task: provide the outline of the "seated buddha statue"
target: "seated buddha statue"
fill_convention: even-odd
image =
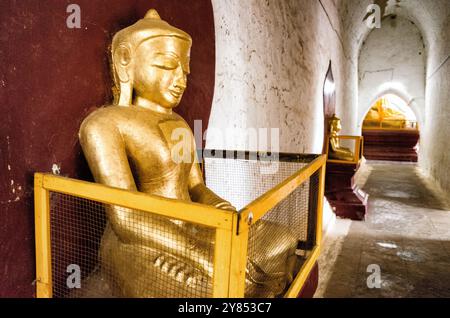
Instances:
[[[117,33],[112,42],[112,69],[117,93],[114,104],[99,108],[84,120],[79,131],[79,137],[82,148],[96,182],[110,186],[188,202],[196,202],[227,210],[236,210],[233,206],[206,187],[196,156],[194,138],[188,124],[172,109],[179,104],[187,85],[192,39],[187,33],[172,26],[161,19],[155,10],[150,10],[143,19]],[[213,260],[211,256],[215,245],[211,230],[192,224],[117,206],[108,206],[106,210],[107,224],[101,242],[99,254],[101,270],[105,272],[114,297],[164,297],[177,296],[194,297],[208,288],[213,276]],[[293,275],[297,240],[288,231],[278,231],[279,235],[269,240],[259,240],[255,243],[262,253],[258,259],[248,259],[246,286],[246,296],[278,296],[283,292]],[[189,145],[190,153],[183,153],[193,160],[180,160],[174,157],[174,150],[180,139],[172,136],[180,129],[188,134],[183,141]],[[268,222],[262,222],[257,226],[263,230],[279,230],[279,226]]]
[[[338,134],[342,128],[340,119],[334,115],[333,115],[329,122],[330,128],[328,157],[331,159],[343,160],[348,161],[354,161],[354,156],[353,152],[349,149],[341,146],[339,141]]]

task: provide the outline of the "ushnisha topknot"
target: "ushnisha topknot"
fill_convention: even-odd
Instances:
[[[159,15],[155,9],[150,9],[146,14],[144,18],[138,21],[134,24],[117,32],[115,35],[112,42],[112,52],[121,44],[127,44],[131,45],[130,49],[135,49],[143,42],[152,38],[164,36],[171,36],[186,40],[192,43],[192,39],[190,35],[183,31],[177,28],[172,26],[165,21],[161,19]]]
[[[337,114],[333,114],[333,116],[331,117],[329,121],[331,122],[336,121],[341,119],[335,115]]]

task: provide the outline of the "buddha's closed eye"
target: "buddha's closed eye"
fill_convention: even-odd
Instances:
[[[153,61],[152,66],[167,70],[171,70],[175,69],[179,66],[179,62],[177,59],[169,57],[158,57]]]

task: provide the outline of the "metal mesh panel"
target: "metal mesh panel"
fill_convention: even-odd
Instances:
[[[356,142],[358,142],[354,139],[346,139],[340,138],[339,140],[341,148],[342,147],[344,147],[350,149],[354,154],[356,150]],[[359,140],[358,141],[359,143]]]
[[[280,202],[250,227],[247,258],[246,281],[246,296],[255,297],[275,297],[283,295],[298,272],[302,264],[308,255],[308,251],[314,247],[316,231],[317,196],[319,188],[319,175],[318,171],[294,190],[290,195]],[[316,157],[306,156],[302,158],[298,155],[278,162],[278,168],[271,174],[261,174],[261,165],[268,164],[257,160],[251,160],[231,158],[205,158],[206,183],[211,189],[240,209],[307,165]]]
[[[303,167],[308,164],[304,162],[277,162],[278,168],[274,174],[262,174],[260,169],[266,165],[259,160],[233,159],[219,158],[205,158],[205,174],[207,186],[216,193],[230,202],[239,210],[254,200],[280,183]]]
[[[196,225],[159,216],[154,214],[118,207],[59,193],[50,192],[50,222],[53,297],[211,297],[215,231],[211,228]],[[77,286],[78,268],[80,272],[80,286]]]

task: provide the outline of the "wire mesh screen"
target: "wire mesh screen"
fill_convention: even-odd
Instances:
[[[317,172],[295,189],[292,193],[270,210],[259,220],[251,225],[249,233],[248,254],[246,273],[246,296],[253,297],[277,297],[283,295],[298,272],[308,253],[314,246],[315,242],[317,199],[319,187],[319,174]],[[261,166],[268,164],[258,157],[239,159],[243,155],[236,152],[233,156],[226,158],[209,157],[204,159],[207,186],[240,209],[245,206],[310,163],[317,156],[307,155],[283,155],[272,174],[262,173]]]
[[[359,143],[359,140],[351,139],[344,139],[340,138],[339,140],[341,148],[342,147],[343,147],[347,148],[354,153],[355,153],[357,144],[358,141]]]
[[[101,203],[51,191],[50,196],[50,224],[53,297],[212,297],[212,283],[215,229],[163,217],[154,214]]]
[[[225,154],[228,158],[215,156],[213,157],[205,157],[204,160],[206,185],[217,194],[230,202],[239,210],[286,179],[300,169],[304,167],[310,162],[311,158],[301,158],[296,161],[278,161],[273,163],[269,163],[262,160],[257,156],[252,157],[250,153],[230,152]],[[269,164],[273,164],[274,168],[269,173],[265,173]]]

